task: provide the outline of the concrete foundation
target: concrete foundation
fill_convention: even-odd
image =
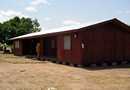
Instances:
[[[73,66],[75,65],[71,63],[68,65]]]
[[[120,63],[122,64],[123,65],[124,65],[128,62],[125,61]]]
[[[95,64],[91,64],[91,67],[97,67],[97,65]]]
[[[117,64],[117,62],[112,62],[112,66],[116,66]]]
[[[81,68],[85,66],[81,65],[77,65],[77,67],[81,67]]]
[[[58,61],[55,62],[58,64],[60,64],[60,62]]]
[[[102,63],[102,66],[108,66],[107,63]]]
[[[66,65],[66,63],[64,62],[61,63],[64,65]]]

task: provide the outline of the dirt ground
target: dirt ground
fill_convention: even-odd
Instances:
[[[130,90],[130,64],[125,65],[111,66],[104,67],[100,66],[96,67],[87,67],[81,68],[75,67],[59,64],[53,63],[46,61],[39,61],[35,60],[27,59],[23,57],[15,56],[12,54],[0,54],[0,90]]]

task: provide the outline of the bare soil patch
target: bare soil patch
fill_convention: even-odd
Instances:
[[[115,66],[101,67],[94,67],[96,68],[89,67],[83,68],[73,67],[65,65],[59,64],[43,61],[32,60],[21,57],[15,56],[9,56],[5,57],[1,57],[1,53],[0,55],[0,90],[48,90],[48,88],[54,88],[57,90],[129,90],[130,88],[130,65],[121,65]],[[30,62],[45,62],[41,64],[37,63],[28,63],[20,64],[20,63],[25,62]],[[8,63],[8,60],[15,62],[17,61],[18,63],[13,64],[13,62]],[[6,60],[2,60],[1,58],[6,59],[8,59]]]

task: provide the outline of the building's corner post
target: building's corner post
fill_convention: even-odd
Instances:
[[[31,52],[31,45],[32,39],[30,39],[30,58],[32,53]]]
[[[41,42],[40,40],[41,46],[41,60],[43,57],[43,38],[41,36]]]
[[[21,51],[20,55],[23,55],[23,44],[21,39],[20,44],[20,50],[21,48],[20,52]]]
[[[13,52],[15,55],[15,40],[13,41],[14,47],[14,52]]]

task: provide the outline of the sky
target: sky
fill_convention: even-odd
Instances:
[[[129,25],[130,25],[130,0],[0,0],[0,22],[3,22],[8,20],[16,16],[23,17],[27,17],[32,18],[33,21],[36,18],[40,24],[40,26],[42,29],[43,30],[47,30],[57,28],[64,27],[72,25],[84,24],[85,23],[95,22],[103,20],[107,20],[111,19],[116,18],[121,21]]]

